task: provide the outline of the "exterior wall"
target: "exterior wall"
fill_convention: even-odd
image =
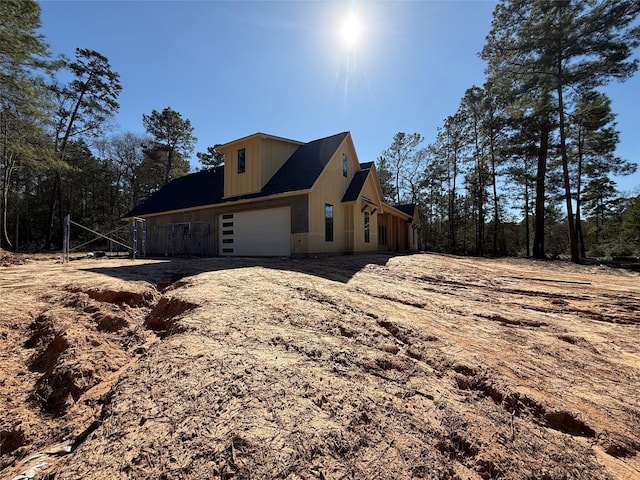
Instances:
[[[388,251],[392,252],[405,251],[412,251],[417,250],[417,231],[414,235],[414,230],[412,224],[407,222],[405,218],[394,215],[390,213],[385,213],[377,216],[378,225],[386,227],[387,233],[387,241],[386,245],[377,245],[378,251]]]
[[[233,213],[250,210],[264,209],[285,206],[291,206],[291,221],[292,239],[291,250],[292,254],[296,252],[297,240],[301,236],[306,235],[308,228],[307,216],[308,204],[306,195],[298,195],[300,196],[285,197],[268,200],[257,201],[249,203],[233,205],[233,204],[221,206],[215,209],[215,218],[212,227],[216,244],[215,247],[216,256],[220,248],[218,241],[220,237],[219,224],[217,219],[220,214]]]
[[[370,225],[369,243],[365,242],[364,221],[364,211],[356,205],[354,209],[354,223],[355,225],[354,236],[355,252],[378,251],[378,233],[377,231],[378,227],[377,212],[372,214],[371,215],[372,208],[367,207],[366,211],[368,211],[370,215],[369,225]]]
[[[359,166],[356,153],[349,135],[336,151],[317,180],[309,196],[309,219],[308,254],[348,253],[352,252],[354,247],[348,238],[348,232],[353,226],[358,227],[353,221],[353,207],[349,205],[344,205],[341,200]],[[331,204],[334,208],[334,237],[332,242],[325,241],[325,204]],[[343,153],[347,154],[348,165],[346,178],[342,173],[342,165]]]
[[[152,256],[204,256],[215,255],[215,238],[213,234],[213,227],[215,220],[212,209],[205,209],[189,212],[176,212],[163,215],[146,217],[146,229],[147,233],[146,246],[147,255]]]
[[[259,189],[262,189],[264,186],[297,149],[300,144],[267,138],[260,143],[261,175]]]
[[[378,235],[378,245],[377,249],[380,251],[390,251],[389,238],[390,229],[389,222],[389,215],[385,214],[377,213],[376,218],[378,227],[384,227],[386,230],[386,239],[382,239]],[[382,241],[385,243],[380,243]]]
[[[412,224],[408,224],[407,227],[408,249],[411,251],[416,251],[418,248],[418,233],[417,228],[413,228]]]
[[[229,197],[257,192],[260,190],[301,144],[283,139],[279,139],[257,134],[219,148],[225,154],[224,173],[224,196]],[[245,148],[245,172],[238,174],[238,151]]]
[[[261,171],[259,162],[260,148],[260,139],[257,137],[250,137],[242,142],[235,143],[224,149],[225,160],[224,167],[224,197],[238,195],[256,192],[260,190],[260,177]],[[237,174],[238,162],[238,151],[245,148],[245,173]]]
[[[407,223],[404,219],[397,217],[394,218],[397,224],[396,229],[398,237],[397,251],[409,251],[408,238],[408,232]]]
[[[378,215],[382,209],[375,207],[359,198],[355,212],[356,217],[354,220],[356,227],[355,235],[356,251],[378,251]],[[361,195],[370,199],[377,203],[380,201],[374,183],[372,176],[369,176],[361,191]],[[364,209],[370,213],[370,236],[368,244],[365,242],[364,233]]]
[[[355,241],[354,205],[349,205],[344,208],[344,219],[343,226],[344,246],[345,244],[344,251],[346,253],[354,253],[356,250],[354,239]]]
[[[293,196],[233,205],[223,205],[215,207],[177,212],[145,217],[147,233],[146,246],[147,255],[153,257],[176,256],[217,256],[219,252],[219,218],[220,214],[287,206],[291,206],[291,254],[306,254],[306,250],[308,230],[308,199],[306,195]]]

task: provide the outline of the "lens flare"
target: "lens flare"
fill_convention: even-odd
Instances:
[[[341,30],[341,34],[344,41],[348,48],[352,48],[356,45],[361,35],[362,31],[362,26],[358,20],[355,15],[351,14],[347,20],[343,24]]]

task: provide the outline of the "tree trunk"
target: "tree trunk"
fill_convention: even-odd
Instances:
[[[8,165],[5,165],[2,188],[2,240],[0,243],[1,248],[3,243],[12,250],[14,246],[10,241],[8,233],[8,197],[10,186],[10,181],[12,166]]]
[[[547,165],[548,146],[550,130],[550,126],[546,125],[542,127],[540,134],[540,146],[538,154],[536,179],[535,206],[534,229],[533,258],[540,259],[545,259],[545,243],[544,239],[545,235],[545,181]]]
[[[562,47],[561,36],[559,36],[559,44],[557,62],[557,82],[556,87],[558,103],[559,123],[560,145],[562,164],[568,227],[571,261],[575,263],[580,263],[580,257],[578,251],[572,203],[570,178],[568,164],[568,158],[566,145],[565,116],[563,98],[563,90]]]
[[[562,86],[559,81],[558,86],[559,129],[560,135],[560,144],[563,172],[563,177],[565,193],[565,199],[567,215],[570,250],[571,261],[575,263],[580,263],[580,257],[578,251],[572,201],[570,177],[568,165],[568,159],[566,145],[566,137],[564,121],[564,110],[562,90]]]
[[[169,146],[167,153],[167,159],[165,167],[164,184],[166,185],[170,180],[172,167],[173,155],[173,147]]]
[[[524,207],[525,217],[525,231],[526,253],[526,257],[529,258],[531,254],[530,249],[530,219],[529,196],[529,183],[527,178],[525,178],[525,199],[524,197],[525,203]]]
[[[494,206],[494,220],[493,243],[493,256],[496,257],[498,251],[497,247],[498,237],[499,211],[499,206],[497,190],[497,182],[496,165],[494,145],[494,136],[492,132],[490,141],[491,157],[492,179],[492,183]]]
[[[457,152],[454,153],[453,166],[453,172],[452,179],[450,176],[450,183],[451,187],[449,193],[449,203],[448,207],[449,211],[449,246],[451,254],[456,254],[456,242],[457,244],[456,235],[456,212],[455,208],[457,165]]]
[[[52,187],[51,198],[49,206],[49,224],[46,233],[45,238],[44,249],[49,250],[51,249],[54,226],[55,226],[55,217],[58,198],[59,197],[58,192],[60,188],[61,175],[59,169],[56,169],[55,172],[54,181]]]
[[[581,179],[582,171],[583,149],[581,130],[579,128],[578,135],[578,169],[577,174],[576,197],[576,220],[575,227],[576,231],[575,234],[579,245],[580,259],[586,259],[586,252],[581,220]]]

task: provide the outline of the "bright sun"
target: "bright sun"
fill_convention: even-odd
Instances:
[[[362,31],[362,27],[355,15],[351,14],[349,18],[343,23],[341,31],[342,37],[347,47],[351,48],[355,46],[360,36]]]

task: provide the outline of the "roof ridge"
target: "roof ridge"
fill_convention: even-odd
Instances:
[[[306,143],[307,144],[323,141],[336,137],[341,136],[345,136],[351,133],[348,131],[344,131],[339,133],[338,133],[324,137],[313,140]]]

